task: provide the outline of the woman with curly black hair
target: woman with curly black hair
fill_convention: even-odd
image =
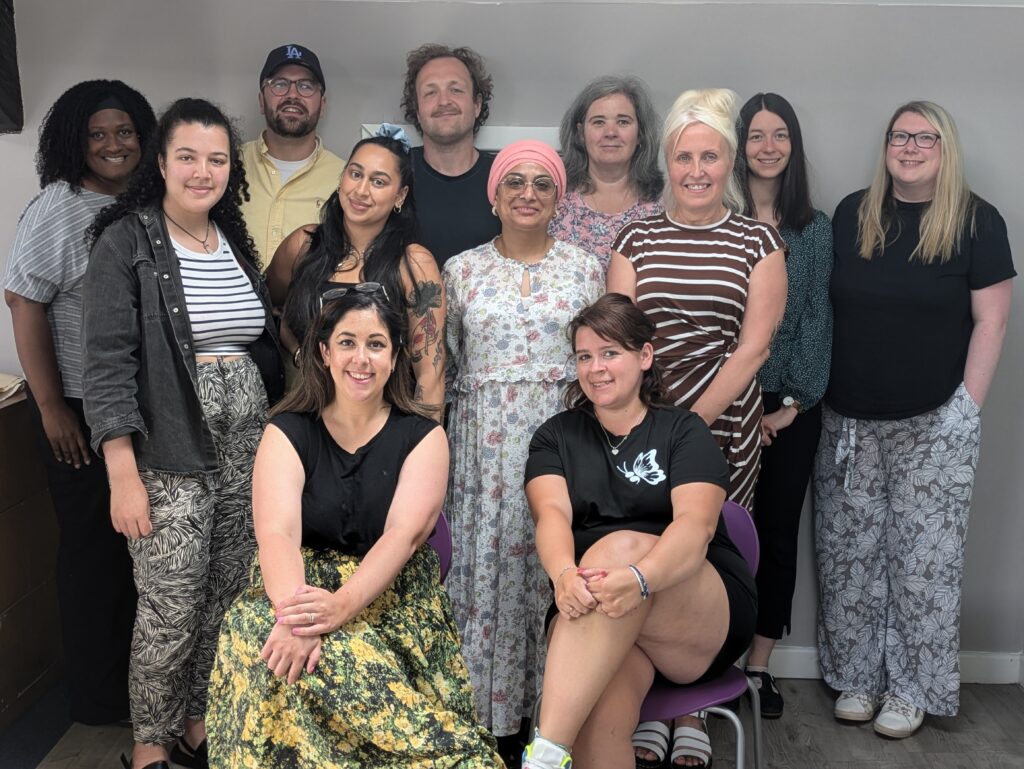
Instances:
[[[20,217],[4,280],[5,298],[11,312],[19,358],[29,385],[29,399],[59,529],[57,584],[72,719],[98,725],[127,717],[126,689],[129,647],[136,599],[131,577],[131,565],[124,543],[108,524],[109,494],[103,462],[89,450],[89,433],[83,418],[80,343],[82,279],[90,255],[84,232],[97,213],[124,189],[156,121],[151,106],[140,93],[118,80],[89,80],[74,85],[59,97],[41,123],[36,165],[41,188]]]
[[[92,444],[106,459],[111,491],[111,516],[116,530],[127,537],[139,595],[128,686],[135,742],[130,768],[168,769],[167,744],[176,739],[169,758],[186,767],[207,766],[205,735],[206,690],[223,611],[244,585],[254,548],[251,500],[252,465],[270,399],[280,394],[283,382],[277,337],[264,284],[255,265],[254,249],[238,206],[247,190],[237,134],[220,109],[200,99],[179,99],[162,115],[145,157],[124,193],[98,217],[91,230],[95,243],[85,281],[83,352],[86,418],[93,432]]]

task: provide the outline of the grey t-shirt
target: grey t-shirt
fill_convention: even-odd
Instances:
[[[85,232],[99,211],[113,201],[113,197],[81,189],[77,195],[65,181],[59,181],[46,186],[28,205],[20,218],[4,276],[5,289],[33,301],[46,304],[64,396],[82,398],[82,370],[80,337],[82,318],[82,286],[89,255]]]

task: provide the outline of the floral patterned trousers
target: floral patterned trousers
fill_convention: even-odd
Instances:
[[[818,648],[823,678],[833,689],[878,695],[888,691],[937,716],[956,715],[959,701],[959,617],[966,531],[980,439],[980,411],[962,384],[945,404],[925,414],[900,420],[861,420],[843,417],[826,406],[823,411],[823,431],[816,459],[814,483],[815,533],[819,587]]]

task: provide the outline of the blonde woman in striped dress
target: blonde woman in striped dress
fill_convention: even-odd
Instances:
[[[628,294],[656,325],[655,350],[672,401],[697,413],[710,427],[730,465],[729,497],[750,510],[759,466],[762,405],[756,373],[768,357],[771,338],[782,317],[786,299],[785,244],[774,227],[737,214],[744,200],[733,171],[737,151],[736,94],[723,88],[684,92],[677,100],[665,121],[662,142],[669,178],[665,194],[665,213],[628,224],[616,239],[608,275],[608,291]],[[710,763],[710,745],[699,721],[678,718],[672,754],[673,765],[701,767]],[[654,764],[659,752],[643,747],[652,744],[666,751],[667,729],[641,723],[635,744],[639,749],[639,767]]]

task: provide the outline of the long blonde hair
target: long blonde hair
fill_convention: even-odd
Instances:
[[[738,144],[736,125],[738,117],[737,94],[729,89],[701,89],[684,91],[676,100],[665,119],[662,134],[662,148],[667,165],[676,146],[679,134],[686,128],[696,123],[702,123],[713,129],[723,137],[729,147],[731,155],[730,160],[735,168]],[[730,173],[723,196],[723,204],[733,212],[741,212],[744,207],[744,194],[735,173]],[[666,183],[663,200],[666,211],[670,212],[675,208],[676,202],[671,183]]]
[[[883,252],[894,217],[895,205],[892,193],[892,179],[886,164],[888,135],[897,119],[906,112],[916,113],[933,125],[940,136],[940,166],[933,197],[921,218],[918,243],[910,257],[928,265],[938,257],[941,263],[949,261],[956,253],[966,225],[974,235],[976,200],[966,182],[962,150],[956,125],[951,115],[941,106],[929,101],[911,101],[899,107],[890,120],[882,141],[882,148],[872,183],[858,207],[858,244],[861,257],[869,261],[876,251]]]

